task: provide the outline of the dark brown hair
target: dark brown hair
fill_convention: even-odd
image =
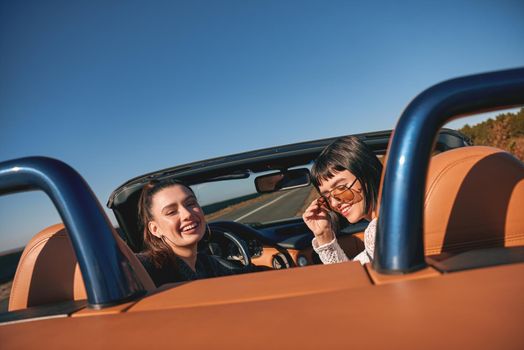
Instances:
[[[148,182],[143,188],[139,200],[138,210],[139,220],[139,224],[143,231],[143,235],[144,253],[149,255],[155,266],[159,268],[167,262],[165,261],[170,261],[176,264],[175,255],[170,246],[165,241],[149,232],[148,223],[154,218],[151,212],[152,204],[152,199],[154,195],[163,189],[176,185],[179,185],[184,187],[194,194],[194,191],[186,184],[179,180],[173,179],[166,179],[164,180],[155,180]]]
[[[370,148],[362,141],[358,137],[352,136],[344,136],[336,140],[326,147],[316,159],[311,170],[311,176],[313,184],[318,190],[321,183],[332,178],[336,172],[347,170],[353,174],[362,185],[364,192],[365,210],[368,212],[377,208],[378,194],[382,169],[382,164]]]

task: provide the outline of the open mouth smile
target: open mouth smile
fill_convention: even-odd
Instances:
[[[191,223],[182,227],[181,228],[181,232],[184,233],[191,233],[191,231],[194,231],[201,225],[197,222],[193,222],[195,223]]]
[[[352,205],[346,205],[342,207],[341,206],[340,212],[343,216],[347,216],[349,213],[352,207]]]

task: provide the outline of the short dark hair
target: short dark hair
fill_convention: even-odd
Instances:
[[[336,172],[347,170],[353,174],[363,186],[364,192],[365,209],[367,213],[371,209],[375,210],[377,208],[378,194],[382,169],[382,164],[370,148],[361,140],[357,137],[353,136],[345,136],[337,139],[325,148],[315,160],[311,170],[311,174],[312,182],[318,191],[322,182],[330,179],[334,176]]]

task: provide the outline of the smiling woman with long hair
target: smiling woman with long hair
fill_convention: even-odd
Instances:
[[[142,191],[139,202],[139,214],[142,227],[145,250],[137,255],[157,286],[168,283],[257,271],[256,267],[251,265],[243,268],[237,268],[219,261],[219,258],[203,253],[198,253],[198,246],[208,229],[204,214],[192,189],[181,181],[170,179],[158,181],[152,181],[145,185]]]

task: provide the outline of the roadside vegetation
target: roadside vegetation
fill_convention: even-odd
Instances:
[[[524,108],[522,108],[517,113],[505,113],[497,115],[494,119],[490,118],[487,120],[473,126],[466,124],[460,131],[471,139],[474,145],[482,145],[496,147],[508,151],[524,162]]]

